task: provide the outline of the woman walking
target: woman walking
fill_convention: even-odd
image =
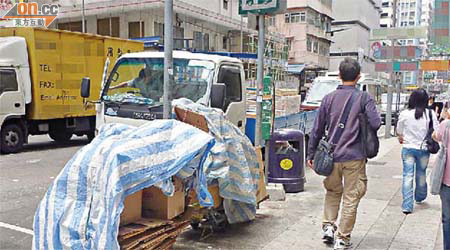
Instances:
[[[444,245],[444,250],[450,250],[450,141],[449,137],[450,133],[450,110],[447,105],[446,113],[443,112],[441,116],[444,120],[440,125],[438,130],[434,132],[433,137],[438,142],[446,143],[446,148],[444,144],[442,149],[446,149],[445,156],[445,165],[443,173],[441,188],[439,194],[441,199],[442,213],[442,222]]]
[[[413,212],[414,200],[418,203],[422,203],[427,197],[426,171],[430,154],[427,149],[425,140],[428,130],[430,119],[430,111],[431,113],[433,128],[437,129],[438,125],[436,114],[431,110],[427,109],[428,103],[428,93],[423,89],[417,89],[410,96],[407,109],[401,112],[397,128],[399,142],[403,145],[402,153],[403,167],[403,175],[402,196],[403,194],[402,210],[404,214],[409,214]],[[414,180],[415,179],[416,188],[413,191]]]

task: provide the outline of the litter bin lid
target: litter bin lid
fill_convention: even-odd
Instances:
[[[303,139],[304,135],[300,130],[290,129],[284,129],[280,130],[274,131],[273,136],[272,134],[271,140],[278,141],[284,141],[282,140],[289,141],[298,141]]]

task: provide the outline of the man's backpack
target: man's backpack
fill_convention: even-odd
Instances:
[[[371,128],[369,123],[368,118],[365,112],[365,108],[367,101],[369,97],[367,92],[362,92],[361,103],[361,112],[358,117],[360,126],[360,131],[359,135],[361,139],[362,148],[364,153],[367,158],[373,158],[378,155],[379,149],[379,140],[377,135],[377,131]]]

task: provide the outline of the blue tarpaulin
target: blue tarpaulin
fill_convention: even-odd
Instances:
[[[196,190],[201,204],[210,207],[213,203],[212,198],[208,192],[202,168],[205,159],[214,143],[214,138],[208,134],[194,127],[175,120],[156,120],[137,128],[132,126],[117,124],[108,124],[103,126],[98,136],[88,145],[79,150],[66,165],[51,185],[38,207],[34,219],[33,249],[119,249],[117,238],[120,214],[123,209],[123,202],[125,197],[142,189],[155,185],[162,188],[165,193],[170,193],[174,187],[168,182],[169,178],[182,170],[191,173],[196,170],[198,174]]]

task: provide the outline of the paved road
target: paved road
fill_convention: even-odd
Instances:
[[[49,185],[63,167],[66,162],[79,148],[87,143],[86,137],[74,137],[72,141],[66,145],[60,145],[50,139],[46,136],[31,136],[29,144],[25,146],[25,150],[19,154],[0,155],[0,249],[30,249],[32,241],[32,237],[29,230],[32,230],[33,219],[35,210],[39,202],[45,193]],[[11,225],[20,227],[14,230],[10,229]]]
[[[382,141],[380,156],[372,160],[368,166],[369,189],[361,204],[356,225],[352,237],[356,249],[424,249],[435,250],[442,249],[442,238],[440,220],[440,205],[438,197],[430,196],[425,204],[418,206],[412,215],[404,216],[401,212],[401,172],[400,149],[395,138]],[[322,186],[322,178],[307,170],[306,174],[307,182],[305,186],[306,191],[298,194],[288,194],[285,201],[265,201],[257,212],[257,219],[253,222],[230,226],[223,232],[204,237],[191,229],[180,236],[175,246],[175,250],[220,249],[238,250],[243,249],[330,249],[321,243],[320,228],[324,192]],[[32,240],[31,231],[33,218],[35,210],[50,183],[56,176],[70,157],[87,141],[83,138],[77,138],[72,144],[63,146],[57,145],[43,136],[33,138],[33,143],[26,148],[25,152],[13,155],[0,156],[0,249],[30,249]]]

